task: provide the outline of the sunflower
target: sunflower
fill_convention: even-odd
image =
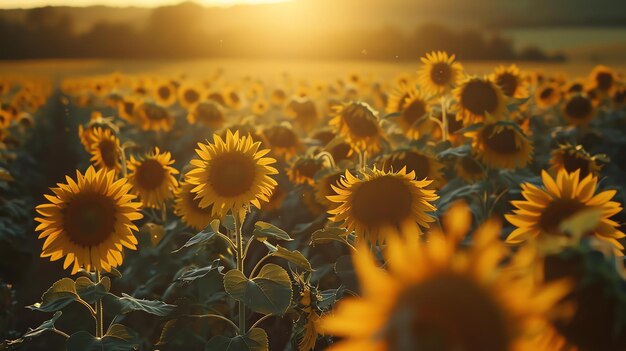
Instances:
[[[434,191],[425,189],[433,181],[429,180],[415,180],[415,172],[406,173],[406,167],[396,172],[385,172],[374,167],[374,169],[365,169],[361,175],[363,179],[356,178],[350,171],[346,171],[344,177],[339,182],[339,186],[330,186],[338,195],[328,196],[329,200],[338,204],[335,208],[328,211],[331,220],[335,222],[344,221],[343,225],[350,231],[354,231],[357,235],[373,243],[385,241],[387,233],[391,230],[411,230],[411,232],[421,232],[420,227],[428,228],[435,219],[427,213],[435,211],[435,207],[432,203],[439,198]]]
[[[289,159],[295,155],[296,155],[302,146],[298,136],[291,126],[287,124],[281,124],[279,125],[274,125],[263,130],[263,134],[267,142],[271,148],[274,154],[285,159]]]
[[[116,180],[114,172],[102,169],[97,171],[90,166],[83,176],[78,170],[76,180],[66,177],[67,184],[58,183],[58,187],[51,188],[54,195],[44,195],[49,202],[36,207],[36,211],[41,217],[34,218],[39,224],[35,230],[40,232],[39,239],[46,238],[42,250],[41,257],[50,257],[51,262],[65,257],[63,267],[68,268],[71,264],[73,275],[83,266],[87,271],[107,271],[122,264],[122,248],[136,249],[138,242],[132,231],[139,231],[133,222],[143,217],[139,210],[141,203],[136,201],[134,195],[129,194],[131,187],[125,179]]]
[[[153,92],[153,98],[157,104],[164,107],[168,107],[172,105],[176,102],[177,98],[176,90],[176,86],[169,81],[162,81],[154,85]]]
[[[134,193],[138,195],[146,207],[159,208],[163,206],[165,201],[173,197],[173,192],[179,184],[174,176],[180,172],[171,166],[174,162],[169,152],[165,152],[161,153],[158,147],[155,147],[154,153],[149,153],[139,158],[132,156],[127,165],[129,173],[128,177]]]
[[[274,89],[270,95],[270,99],[271,103],[275,106],[280,106],[284,105],[287,99],[287,95],[285,91],[283,89],[277,88],[278,89]]]
[[[440,230],[433,230],[428,235],[429,241],[425,243],[415,236],[417,232],[404,232],[402,236],[390,234],[385,252],[387,271],[380,269],[374,256],[363,244],[352,257],[363,296],[341,300],[332,312],[322,318],[319,325],[322,332],[343,337],[328,350],[360,350],[364,351],[419,350],[521,351],[526,350],[552,351],[552,349],[538,347],[537,335],[550,326],[550,321],[546,316],[554,310],[554,306],[572,289],[568,280],[561,280],[551,283],[540,283],[531,272],[536,271],[534,251],[529,247],[523,249],[506,261],[507,249],[499,240],[500,226],[493,219],[480,226],[473,236],[473,247],[465,249],[460,248],[471,220],[469,209],[455,206],[446,215],[447,232],[445,236]]]
[[[287,196],[286,191],[280,185],[276,185],[278,186],[274,187],[267,203],[263,205],[263,211],[272,211],[277,210],[281,208],[283,202]]]
[[[317,203],[323,206],[326,210],[333,208],[338,204],[328,199],[329,196],[337,195],[337,193],[333,190],[332,186],[340,186],[339,182],[342,177],[344,172],[340,170],[331,170],[327,169],[322,171],[321,174],[322,174],[317,180],[313,186],[314,188],[314,197]]]
[[[597,65],[592,71],[589,77],[589,81],[592,88],[599,91],[600,93],[608,95],[612,93],[616,86],[617,81],[617,77],[613,70],[608,67],[601,65]]]
[[[377,153],[381,148],[381,141],[383,138],[383,132],[379,124],[378,114],[367,104],[363,102],[350,102],[350,103],[335,107],[335,116],[330,120],[329,124],[337,134],[343,137],[347,143],[351,145],[352,149],[361,152],[366,151],[369,153]]]
[[[258,116],[264,116],[268,111],[270,106],[267,100],[263,98],[258,98],[257,100],[252,103],[251,109],[252,113]]]
[[[143,130],[162,131],[167,131],[171,130],[175,120],[168,110],[163,107],[151,102],[145,101],[137,105],[133,110],[133,122],[138,124]]]
[[[117,173],[121,168],[120,155],[120,143],[118,138],[114,135],[110,129],[104,129],[96,126],[93,133],[93,142],[90,151],[92,156],[90,160],[99,169],[103,168],[108,171],[112,170]]]
[[[222,94],[224,98],[226,105],[227,106],[235,110],[237,110],[242,106],[243,102],[237,90],[233,87],[228,87],[223,90]]]
[[[191,107],[187,116],[187,121],[193,125],[197,123],[212,129],[219,129],[223,127],[225,120],[223,109],[219,104],[213,101],[204,101],[198,103],[192,107]]]
[[[291,164],[287,170],[287,174],[291,182],[295,184],[308,184],[312,186],[315,184],[315,177],[316,173],[322,170],[325,166],[323,158],[317,158],[313,156],[302,156],[304,157],[299,157]]]
[[[616,193],[615,189],[597,193],[597,186],[598,178],[590,174],[580,180],[580,170],[570,173],[563,169],[558,172],[555,179],[551,177],[548,172],[542,170],[543,189],[529,183],[522,184],[522,196],[526,199],[511,202],[517,209],[511,214],[505,215],[506,219],[517,228],[507,238],[508,243],[518,243],[531,239],[538,239],[550,243],[557,243],[564,240],[568,242],[568,236],[560,230],[563,222],[574,215],[586,210],[595,209],[601,212],[601,218],[594,227],[584,234],[612,244],[619,255],[623,255],[623,245],[617,240],[626,236],[617,228],[621,225],[609,218],[622,211],[622,207],[618,202],[610,201]]]
[[[551,167],[549,171],[553,174],[557,174],[559,170],[563,169],[571,173],[577,170],[580,170],[580,177],[584,178],[590,173],[594,176],[598,176],[600,171],[603,166],[602,162],[608,161],[607,160],[605,155],[598,155],[592,156],[586,151],[582,145],[563,144],[553,151],[550,163]]]
[[[520,99],[528,97],[528,86],[527,81],[523,79],[522,75],[518,67],[514,64],[507,67],[500,65],[491,76],[491,80],[501,87],[504,94],[508,97],[516,98]]]
[[[430,184],[436,188],[440,187],[445,181],[445,180],[442,174],[443,164],[433,157],[416,149],[399,149],[381,158],[378,162],[380,169],[386,172],[396,171],[406,167],[406,172],[415,172],[415,179],[422,180],[426,179],[434,181]]]
[[[411,89],[408,94],[404,102],[399,116],[394,119],[399,125],[409,139],[418,139],[421,135],[428,134],[436,127],[433,121],[422,119],[430,114],[431,104],[430,100],[426,95],[415,89]]]
[[[442,95],[448,92],[457,85],[463,73],[463,68],[461,64],[455,61],[455,55],[449,55],[445,52],[435,52],[427,53],[426,56],[421,58],[423,65],[419,73],[419,84],[425,91],[434,95]]]
[[[200,201],[200,207],[206,207],[213,205],[213,214],[222,217],[230,210],[235,214],[245,209],[251,204],[258,208],[261,208],[260,200],[267,203],[277,182],[270,176],[278,173],[272,165],[276,160],[265,156],[270,150],[258,150],[261,142],[254,142],[250,136],[240,137],[238,132],[233,133],[228,129],[225,142],[218,134],[213,136],[214,143],[210,144],[199,143],[196,151],[200,158],[190,162],[194,168],[187,173],[187,182],[195,186],[192,191]]]
[[[130,96],[125,96],[118,102],[117,106],[118,116],[127,122],[134,123],[135,109],[142,102],[138,99]]]
[[[507,112],[506,101],[506,97],[501,88],[488,78],[474,77],[468,77],[454,91],[457,103],[458,117],[464,120],[465,123],[480,122],[489,119],[498,120]]]
[[[564,103],[562,108],[564,117],[570,124],[578,126],[587,125],[596,115],[596,107],[593,100],[587,96],[582,94],[575,94],[577,95],[570,96]]]
[[[187,83],[178,88],[178,100],[181,106],[187,109],[189,109],[195,105],[196,103],[200,102],[204,92],[203,88],[199,85],[194,83]]]
[[[626,105],[626,86],[623,86],[616,90],[611,100],[614,109],[623,109]]]
[[[484,179],[487,177],[487,173],[485,169],[482,164],[471,156],[463,156],[458,159],[455,165],[456,174],[466,182],[471,184]]]
[[[296,123],[301,126],[302,129],[307,131],[311,129],[317,125],[318,121],[318,113],[317,108],[315,104],[311,99],[307,98],[295,98],[288,103],[285,109],[285,112],[287,116],[295,120]]]
[[[557,104],[561,99],[562,95],[560,87],[554,83],[548,83],[538,87],[535,92],[534,98],[537,105],[542,108],[548,108],[553,106]]]
[[[104,117],[101,113],[97,112],[93,112],[89,121],[84,128],[82,124],[78,126],[79,128],[78,132],[80,141],[86,151],[89,152],[92,145],[95,141],[94,136],[94,132],[96,128],[107,129],[111,130],[113,134],[117,134],[119,130],[118,126],[114,122],[114,117]]]
[[[472,146],[473,151],[478,160],[490,168],[503,168],[508,169],[525,167],[532,159],[533,147],[531,140],[527,137],[519,126],[512,122],[497,122],[493,123],[486,123],[480,129],[466,134],[473,137]]]
[[[389,115],[395,113],[402,111],[405,107],[407,98],[409,98],[411,90],[415,90],[409,82],[402,82],[395,87],[391,92],[387,100],[386,111]]]
[[[204,208],[201,207],[198,199],[195,199],[195,194],[191,191],[194,187],[194,185],[182,181],[175,192],[175,198],[174,213],[178,216],[189,226],[196,230],[202,230],[215,218],[212,214],[212,208],[211,206]]]

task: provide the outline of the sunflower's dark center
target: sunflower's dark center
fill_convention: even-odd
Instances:
[[[517,89],[519,83],[516,75],[507,72],[501,74],[497,77],[496,82],[502,89],[506,96],[513,97]]]
[[[562,157],[563,161],[563,165],[566,170],[571,173],[577,171],[575,170],[580,170],[580,177],[583,178],[589,174],[590,170],[590,163],[591,161],[583,157],[579,157],[577,153],[564,152]]]
[[[238,94],[234,92],[230,92],[229,94],[229,98],[232,103],[234,104],[238,104],[240,100],[239,96]]]
[[[471,351],[505,351],[510,349],[510,335],[506,318],[502,310],[486,290],[469,279],[454,273],[440,273],[407,289],[400,297],[384,332],[388,350],[401,351],[425,350],[430,351],[454,351],[458,350]]]
[[[295,165],[295,170],[301,175],[312,180],[315,175],[322,167],[322,163],[316,160],[312,159],[305,159]]]
[[[213,103],[201,103],[196,106],[196,114],[198,119],[205,122],[219,122],[223,120],[223,115],[219,108]]]
[[[415,171],[416,179],[421,180],[429,177],[430,170],[430,161],[428,157],[417,152],[403,152],[401,153],[392,155],[391,157],[387,159],[384,165],[384,169],[387,171],[393,170],[395,172],[400,171],[404,167],[406,167],[406,172]]]
[[[103,162],[107,168],[111,169],[115,168],[118,158],[118,151],[117,144],[113,141],[109,139],[104,139],[99,143],[99,147],[101,155]]]
[[[561,233],[559,229],[562,222],[573,215],[587,207],[579,201],[572,199],[557,199],[549,204],[541,214],[539,221],[539,226],[543,232],[557,235]]]
[[[342,115],[344,121],[348,127],[351,133],[358,137],[362,138],[376,136],[378,133],[378,125],[375,117],[369,109],[361,105],[355,104],[344,107]]]
[[[139,94],[140,95],[145,95],[147,94],[147,90],[143,87],[139,87],[135,89],[135,93]]]
[[[395,226],[411,218],[411,214],[413,202],[413,196],[411,190],[405,180],[399,179],[393,176],[382,176],[362,183],[354,190],[353,197],[351,201],[352,214],[358,222],[364,223],[367,227],[373,227],[382,225]]]
[[[77,194],[68,204],[63,213],[63,226],[70,240],[74,243],[81,246],[95,246],[107,240],[115,232],[116,214],[116,205],[115,200],[105,195],[94,192]]]
[[[139,164],[135,171],[136,180],[138,184],[141,189],[153,190],[161,186],[165,180],[166,176],[166,171],[162,164],[158,161],[154,159],[146,159]]]
[[[608,72],[601,72],[596,75],[596,80],[597,86],[600,90],[605,91],[609,90],[613,85],[614,81],[614,78],[612,74]]]
[[[430,77],[433,83],[437,85],[445,85],[450,83],[452,76],[452,70],[451,66],[447,63],[443,62],[438,62],[433,65],[430,71]]]
[[[482,132],[484,143],[488,148],[501,154],[514,154],[518,152],[520,148],[516,145],[519,137],[513,129],[505,127],[497,130],[495,125],[487,125]]]
[[[125,101],[123,103],[123,108],[124,112],[128,115],[132,115],[134,110],[135,105],[133,102]]]
[[[483,173],[483,170],[481,166],[477,161],[470,157],[467,156],[460,159],[460,162],[463,169],[466,172],[470,174],[479,174]]]
[[[225,106],[225,102],[224,98],[220,93],[214,92],[210,94],[209,93],[208,99],[216,102],[223,106]]]
[[[495,112],[498,107],[498,95],[492,84],[488,82],[480,80],[476,80],[470,82],[463,88],[460,99],[462,106],[473,114],[478,116],[482,116],[486,114]]]
[[[571,117],[577,119],[584,119],[589,116],[593,112],[593,108],[591,100],[585,97],[581,96],[575,96],[569,100],[566,104],[565,109],[566,114]]]
[[[541,100],[545,100],[552,96],[554,92],[554,89],[550,87],[547,87],[543,89],[540,94],[540,98]]]
[[[422,117],[427,113],[426,104],[423,100],[415,99],[408,104],[402,113],[402,117],[408,124],[412,126],[416,121]]]
[[[349,155],[352,150],[352,148],[350,144],[343,142],[333,147],[330,151],[334,161],[337,162],[348,159]]]
[[[272,146],[276,147],[289,148],[293,147],[297,145],[298,140],[297,136],[294,131],[286,127],[280,126],[270,129],[267,134],[268,139]]]
[[[171,95],[171,93],[170,89],[166,86],[160,86],[157,92],[159,97],[164,100],[168,99]]]
[[[168,118],[168,112],[163,108],[157,105],[151,104],[146,104],[148,105],[144,105],[144,111],[147,118],[155,121],[164,120]]]
[[[584,88],[582,84],[580,83],[575,83],[571,85],[568,90],[569,93],[578,93],[582,92]]]
[[[184,93],[184,98],[187,103],[194,103],[198,101],[200,97],[200,95],[196,90],[192,89],[187,89]]]
[[[220,196],[225,197],[235,197],[243,194],[249,191],[254,183],[255,178],[257,171],[255,162],[251,157],[239,152],[229,152],[216,157],[212,162],[208,182],[216,193]]]

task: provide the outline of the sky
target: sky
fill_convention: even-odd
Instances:
[[[76,6],[78,7],[96,5],[104,5],[126,7],[126,6],[153,7],[176,4],[182,2],[181,0],[0,0],[0,8],[27,8],[47,6]],[[239,4],[254,4],[278,2],[286,0],[193,0],[197,3],[210,6],[229,6]]]

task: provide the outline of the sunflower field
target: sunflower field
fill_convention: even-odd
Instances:
[[[624,266],[626,150],[626,79],[614,69],[600,65],[578,77],[521,69],[515,65],[493,65],[485,75],[468,74],[454,54],[438,51],[425,54],[410,70],[386,79],[363,73],[345,74],[327,80],[286,74],[271,79],[248,76],[233,79],[219,71],[210,76],[114,73],[63,77],[61,81],[8,75],[0,77],[0,325],[0,350],[126,351],[145,350],[265,351],[270,350],[400,351],[419,350],[512,351],[626,350],[626,271]]]

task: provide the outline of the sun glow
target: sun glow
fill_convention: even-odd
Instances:
[[[0,8],[29,8],[49,6],[68,6],[79,7],[99,5],[122,7],[134,6],[139,7],[154,7],[170,5],[174,5],[186,1],[176,0],[0,0]],[[262,4],[286,2],[291,0],[194,0],[193,2],[206,6],[221,6],[225,7],[230,6],[248,4],[252,5],[257,4]]]

